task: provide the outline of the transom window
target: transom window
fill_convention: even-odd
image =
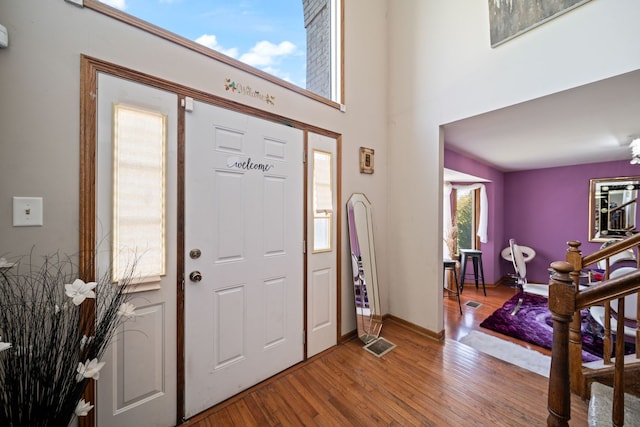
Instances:
[[[99,2],[139,19],[269,74],[281,80],[337,103],[342,103],[341,36],[342,30],[341,26],[342,0],[252,0],[222,1],[218,0],[202,1],[186,0],[182,1],[162,0],[98,0]],[[106,8],[96,8],[100,11],[121,18]],[[93,0],[86,0],[88,8],[92,6]],[[131,24],[136,25],[136,20],[126,20]]]

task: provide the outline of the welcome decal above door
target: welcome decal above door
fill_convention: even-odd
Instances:
[[[224,85],[226,91],[230,91],[238,94],[247,96],[261,100],[270,105],[275,105],[275,96],[267,94],[264,94],[259,91],[254,89],[250,86],[234,81],[226,77]]]

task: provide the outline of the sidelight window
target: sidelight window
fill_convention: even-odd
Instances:
[[[147,111],[122,105],[114,105],[113,112],[114,139],[113,168],[113,200],[112,273],[115,281],[120,280],[135,260],[135,271],[142,281],[158,280],[165,272],[165,246],[166,242],[165,229],[166,167],[165,153],[167,120],[165,115],[152,111]]]
[[[333,207],[332,202],[333,198],[332,187],[332,153],[318,150],[313,150],[313,182],[312,189],[313,193],[312,197],[313,201],[313,215],[314,219],[313,224],[313,252],[330,251],[332,247],[331,236],[333,216]]]

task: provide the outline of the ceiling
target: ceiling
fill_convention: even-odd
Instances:
[[[477,160],[504,172],[535,169],[618,160],[630,159],[631,153],[629,146],[632,137],[640,135],[640,70],[533,100],[527,102],[444,125],[446,148]]]

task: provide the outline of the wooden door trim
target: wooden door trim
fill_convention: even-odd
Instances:
[[[95,280],[96,204],[97,94],[97,77],[99,72],[122,78],[177,94],[179,105],[187,97],[192,98],[224,108],[294,127],[306,132],[312,132],[337,139],[337,195],[338,199],[337,220],[337,302],[337,338],[341,335],[341,289],[340,285],[341,271],[341,248],[342,206],[341,176],[342,158],[342,138],[340,134],[302,122],[267,112],[173,82],[86,55],[81,55],[80,90],[80,125],[79,242],[79,263],[80,271],[84,272],[84,281],[91,281]],[[176,424],[181,424],[184,420],[185,397],[184,323],[184,187],[185,113],[183,108],[178,108],[177,223],[177,275],[176,279],[177,305],[177,415]],[[95,412],[94,417],[79,417],[79,427],[96,427]],[[90,381],[85,393],[85,400],[95,402],[95,384]],[[92,312],[86,309],[82,316],[93,316]],[[306,311],[306,300],[303,305]]]
[[[95,281],[96,271],[95,261],[96,223],[96,155],[97,145],[96,140],[97,122],[97,73],[93,71],[91,65],[85,61],[81,61],[80,98],[80,152],[79,193],[79,268],[85,282]],[[87,402],[95,402],[95,383],[92,379],[87,385],[83,397]],[[95,427],[95,410],[92,417],[78,417],[78,426],[83,427]],[[94,309],[83,304],[81,308],[81,316],[86,322],[93,314]]]

